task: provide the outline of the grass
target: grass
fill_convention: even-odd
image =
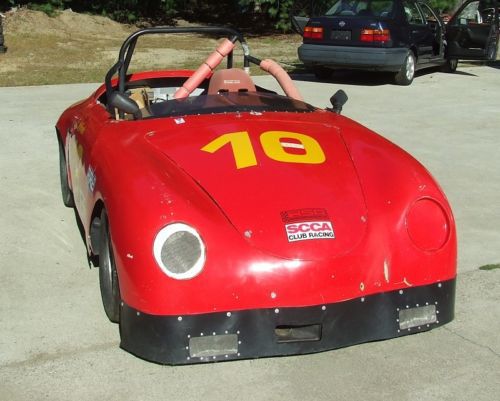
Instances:
[[[112,49],[117,47],[121,44],[115,40],[98,41],[84,40],[70,40],[67,45],[59,36],[42,34],[36,35],[7,35],[5,41],[8,48],[8,52],[0,56],[0,86],[15,86],[86,82],[98,82],[102,80],[106,71],[112,64],[112,57],[103,56],[100,50],[106,48]]]
[[[82,18],[81,29],[68,30],[66,25],[61,21],[61,29],[57,29],[60,16],[47,20],[47,16],[40,16],[31,11],[30,18],[34,16],[40,19],[40,29],[35,21],[25,19],[18,23],[11,22],[5,30],[5,43],[8,48],[7,54],[0,54],[0,86],[14,86],[98,82],[102,82],[107,71],[117,59],[119,49],[126,36],[138,28],[109,22],[109,34],[107,26],[103,26],[98,34],[90,29],[84,30],[88,18],[101,18],[72,13],[71,18]],[[140,37],[131,67],[131,71],[154,69],[196,69],[216,47],[217,41],[212,38],[193,35],[166,35],[162,37]],[[302,39],[297,34],[251,37],[248,41],[252,54],[260,58],[270,58],[289,64],[297,64],[297,49]],[[243,56],[239,48],[235,53],[235,63],[239,63]],[[101,25],[107,23],[104,18],[97,21]],[[252,73],[258,73],[258,69],[254,69]]]
[[[489,271],[491,270],[500,269],[500,264],[488,264],[479,267],[479,270]]]

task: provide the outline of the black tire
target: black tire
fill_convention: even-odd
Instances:
[[[415,75],[416,59],[414,53],[409,49],[405,59],[405,60],[399,72],[395,76],[394,80],[397,85],[407,86],[412,83]]]
[[[118,323],[120,319],[120,305],[121,301],[118,278],[113,252],[106,210],[104,208],[101,213],[100,226],[99,267],[99,279],[101,296],[104,309],[107,316],[111,322]]]
[[[497,57],[498,46],[496,42],[492,42],[489,47],[487,51],[487,56],[489,61],[495,61]]]
[[[321,81],[322,80],[327,80],[331,78],[333,74],[333,70],[325,67],[314,67],[313,70],[313,72],[316,78]]]
[[[456,71],[458,64],[458,59],[454,58],[447,58],[445,61],[445,63],[441,68],[442,71],[448,73],[453,73]]]
[[[73,194],[69,186],[67,168],[64,149],[61,141],[59,141],[59,162],[60,182],[62,198],[64,205],[68,207],[74,207],[74,201]]]

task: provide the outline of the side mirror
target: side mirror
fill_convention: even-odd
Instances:
[[[342,110],[344,104],[347,102],[348,98],[347,94],[342,90],[338,90],[330,99],[331,105],[332,103],[332,108],[327,109],[335,113],[340,114]]]
[[[135,119],[142,119],[142,114],[140,111],[139,107],[136,102],[131,99],[126,95],[120,92],[113,91],[108,97],[108,107],[117,109],[121,112],[131,114],[133,115]]]

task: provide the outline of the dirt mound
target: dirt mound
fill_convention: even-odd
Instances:
[[[120,24],[106,17],[75,13],[69,9],[65,10],[54,17],[49,17],[45,13],[21,8],[6,13],[5,26],[4,30],[15,34],[28,35],[35,34],[39,34],[59,36],[68,36],[72,35],[89,36],[123,37],[128,33],[134,30],[134,27]]]
[[[4,29],[5,41],[8,51],[0,56],[0,86],[10,86],[83,82],[102,82],[109,68],[116,62],[121,45],[127,36],[139,28],[135,26],[120,24],[106,17],[76,13],[68,9],[53,17],[48,17],[45,13],[21,8],[6,13]],[[216,48],[217,39],[202,35],[180,34],[178,35],[146,35],[140,38],[131,63],[129,71],[172,69],[197,68],[207,55]],[[255,50],[255,54],[287,62],[296,58],[296,49],[301,37],[297,37],[261,38],[250,38],[250,48]],[[235,51],[235,62],[241,62],[242,58],[241,47]],[[186,21],[176,21],[178,26],[190,26]]]

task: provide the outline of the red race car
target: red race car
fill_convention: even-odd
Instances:
[[[426,169],[401,148],[339,113],[347,98],[341,90],[332,97],[332,108],[320,109],[304,102],[287,73],[274,61],[254,58],[239,31],[221,27],[159,28],[143,29],[129,36],[122,45],[117,63],[109,70],[104,84],[88,98],[66,109],[57,123],[63,203],[76,209],[84,229],[88,255],[98,262],[102,300],[107,317],[120,325],[121,347],[143,359],[166,364],[181,364],[316,352],[428,330],[453,320],[456,270],[456,232],[451,209],[442,191]],[[225,38],[197,70],[127,73],[139,36],[168,33],[194,33]],[[276,78],[283,89],[285,97],[256,85],[248,74],[250,63],[256,64]],[[238,42],[243,48],[242,68],[233,68],[233,49]],[[216,68],[226,58],[227,68]]]

